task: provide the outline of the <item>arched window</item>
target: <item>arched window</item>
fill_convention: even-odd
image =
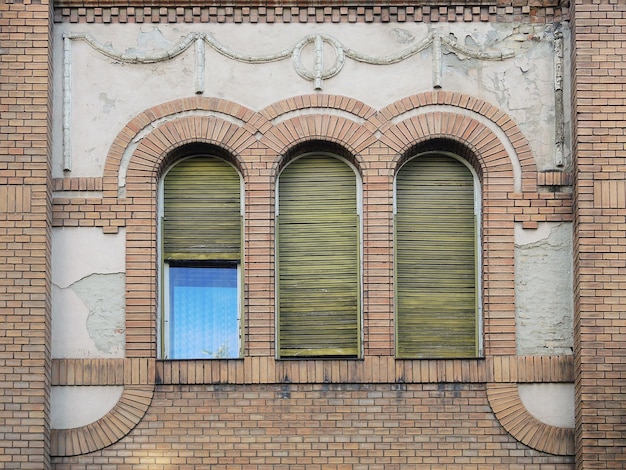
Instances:
[[[396,180],[395,256],[396,264],[396,334],[397,356],[403,358],[430,358],[475,357],[480,354],[478,248],[478,188],[474,174],[464,163],[450,155],[442,153],[428,153],[409,160],[398,172]]]
[[[241,291],[242,229],[240,176],[233,166],[219,158],[211,156],[196,156],[181,161],[169,169],[163,180],[161,232],[162,290],[161,357],[171,359],[226,358],[241,357]]]
[[[316,357],[341,356],[356,357],[360,355],[360,225],[357,177],[354,170],[343,160],[329,154],[308,154],[290,163],[279,176],[277,212],[277,303],[278,307],[277,336],[279,357]]]

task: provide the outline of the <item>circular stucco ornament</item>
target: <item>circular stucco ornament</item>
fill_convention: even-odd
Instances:
[[[309,35],[296,44],[293,51],[292,58],[295,70],[302,77],[308,80],[315,82],[315,89],[321,90],[322,86],[322,80],[330,78],[336,75],[342,69],[345,62],[345,53],[343,47],[339,41],[332,37],[327,35]],[[314,44],[314,65],[312,71],[303,64],[302,59],[302,52],[304,48],[310,44]],[[335,61],[333,66],[327,69],[324,68],[325,44],[331,45],[335,53]]]

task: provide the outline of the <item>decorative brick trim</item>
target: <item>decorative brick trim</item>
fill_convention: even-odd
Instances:
[[[64,178],[53,178],[53,191],[101,191],[103,187],[102,177],[68,177]]]
[[[51,382],[53,386],[109,386],[132,385],[150,385],[155,383],[155,366],[154,361],[146,358],[118,359],[52,359],[52,375]]]
[[[501,384],[489,383],[487,387],[487,394],[491,407],[500,423],[511,436],[531,448],[554,455],[574,455],[574,428],[565,428],[548,425],[538,420],[528,412],[521,400],[517,384]]]
[[[259,113],[269,121],[274,121],[288,114],[303,110],[310,110],[316,108],[341,110],[350,115],[362,120],[370,120],[376,118],[377,110],[362,102],[353,98],[336,95],[316,94],[314,95],[303,95],[289,98],[279,101],[268,106]]]
[[[26,213],[32,210],[32,195],[33,191],[31,186],[27,186],[22,184],[2,184],[0,187],[0,213],[5,214],[21,214]]]
[[[53,359],[52,364],[52,386],[105,386],[167,384],[232,384],[237,385],[299,383],[548,383],[571,383],[574,379],[573,355],[559,356],[493,356],[482,359],[426,360],[400,360],[390,356],[367,356],[362,360],[308,360],[304,361],[278,360],[272,357],[246,357],[242,359],[218,360],[152,361],[148,359]]]
[[[598,179],[593,182],[593,195],[594,207],[606,209],[626,209],[626,182],[620,175],[613,179]]]
[[[540,186],[554,187],[558,187],[571,186],[574,180],[572,173],[559,170],[550,170],[546,171],[542,171],[538,173],[538,180],[537,184]]]
[[[444,0],[426,5],[407,6],[405,2],[400,3],[393,1],[380,5],[362,6],[339,2],[325,6],[286,4],[277,5],[273,2],[268,2],[264,5],[254,4],[241,0],[232,1],[225,5],[216,1],[213,5],[193,6],[182,6],[175,0],[161,0],[157,6],[138,0],[126,1],[124,7],[109,0],[56,0],[54,22],[79,23],[267,23],[400,23],[415,22],[419,23],[472,22],[519,22],[545,24],[568,20],[570,11],[565,7],[557,7],[557,0],[546,0],[528,5],[516,5],[512,2],[499,0],[476,0],[473,5],[458,5]]]
[[[52,369],[52,385],[66,386],[113,385],[123,385],[124,389],[118,402],[107,414],[97,421],[84,426],[68,429],[51,429],[51,456],[69,456],[85,454],[107,447],[123,438],[139,423],[149,408],[154,391],[155,375],[155,361],[145,358],[137,359],[73,359],[53,360]]]
[[[385,137],[392,122],[400,121],[395,127],[402,125],[402,128],[393,131],[400,145],[397,151],[405,151],[408,147],[416,144],[415,140],[411,141],[407,139],[407,126],[420,137],[417,141],[441,137],[458,140],[468,147],[482,159],[498,156],[504,158],[506,151],[498,138],[484,124],[472,118],[472,114],[487,119],[504,133],[514,151],[522,170],[522,188],[529,191],[536,191],[537,170],[529,143],[513,119],[497,107],[477,98],[457,92],[437,90],[406,97],[387,106],[380,111],[380,120],[383,124],[379,130]],[[410,112],[424,108],[427,112],[414,116]],[[403,119],[404,114],[409,117]]]
[[[115,407],[100,420],[81,427],[70,429],[51,429],[51,456],[71,456],[85,454],[108,447],[126,436],[142,419],[149,407],[154,393],[154,386],[148,385],[131,385],[125,387],[121,397]]]
[[[332,360],[278,361],[271,357],[247,357],[242,360],[155,361],[148,359],[55,359],[52,363],[52,385],[57,386],[125,386],[122,396],[114,408],[98,421],[74,429],[52,429],[51,434],[51,455],[56,456],[72,456],[90,453],[109,446],[122,439],[141,421],[150,406],[156,384],[192,385],[287,384],[334,384],[384,383],[397,384],[422,383],[487,383],[489,401],[497,417],[512,436],[532,448],[557,455],[571,455],[570,450],[573,445],[573,431],[545,425],[534,418],[527,412],[519,398],[517,383],[540,383],[573,382],[573,356],[495,356],[480,360],[397,360],[392,357],[369,356],[359,361]],[[542,439],[532,438],[538,432]]]
[[[362,360],[349,361],[336,360],[279,361],[271,357],[247,357],[242,360],[210,361],[157,361],[156,370],[158,384],[261,384],[284,383],[396,383],[512,383],[573,382],[573,358],[569,356],[539,356],[535,357],[497,356],[489,357],[484,360],[398,360],[393,357],[377,356],[367,356]]]

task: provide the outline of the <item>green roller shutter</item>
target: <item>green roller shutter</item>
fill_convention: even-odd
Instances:
[[[241,256],[241,242],[240,179],[236,170],[223,160],[212,157],[195,157],[184,161],[174,166],[166,175],[164,183],[163,251],[165,260],[239,260]]]
[[[478,353],[476,295],[476,234],[474,208],[474,177],[465,165],[451,157],[436,155],[415,158],[402,167],[397,177],[396,253],[397,341],[398,357],[413,358],[475,357]]]
[[[279,178],[279,214],[277,223],[278,237],[279,353],[281,357],[314,356],[359,356],[360,332],[359,231],[355,173],[349,166],[337,158],[321,155],[300,158],[286,167]]]

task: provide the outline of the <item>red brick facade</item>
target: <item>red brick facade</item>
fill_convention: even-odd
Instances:
[[[379,6],[324,5],[318,6],[181,5],[167,0],[156,6],[68,0],[54,3],[10,1],[0,6],[0,314],[2,328],[0,338],[0,466],[7,468],[536,468],[548,469],[625,468],[626,427],[623,289],[626,198],[623,125],[626,96],[622,67],[626,5],[620,0],[438,2],[408,6],[394,2]],[[190,97],[156,105],[131,118],[110,146],[102,176],[51,178],[51,28],[54,23],[161,23],[516,22],[542,24],[571,20],[573,153],[574,171],[538,171],[529,143],[513,119],[496,106],[466,94],[442,90],[417,93],[379,110],[345,96],[313,94],[283,100],[256,111],[234,102],[211,97]],[[363,359],[354,360],[279,360],[275,358],[274,229],[275,183],[281,168],[298,151],[318,141],[330,142],[349,156],[363,181]],[[165,361],[157,359],[157,191],[159,179],[177,148],[197,141],[221,150],[239,170],[245,186],[244,245],[245,258],[244,359],[206,361]],[[397,360],[394,356],[393,178],[403,162],[428,144],[466,159],[477,173],[482,189],[481,216],[484,358],[450,360]],[[58,227],[98,227],[111,234],[126,230],[126,342],[124,359],[51,359],[50,233]],[[514,255],[514,224],[533,230],[542,222],[575,223],[575,350],[573,356],[518,356],[516,346]],[[49,393],[52,386],[123,386],[120,402],[102,419],[77,429],[50,429]],[[530,415],[520,400],[518,384],[575,382],[576,390],[576,428],[548,426]],[[125,191],[119,191],[119,176],[125,177]],[[519,161],[519,172],[513,170],[512,155]]]

